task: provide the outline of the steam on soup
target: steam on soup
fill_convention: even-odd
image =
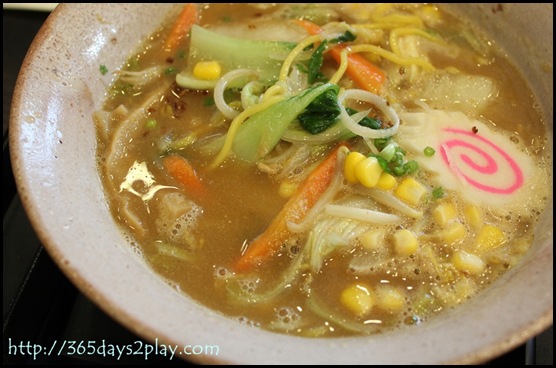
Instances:
[[[532,244],[534,228],[550,194],[550,159],[545,130],[529,88],[511,63],[467,23],[434,5],[394,4],[293,5],[273,4],[189,4],[149,38],[118,72],[102,110],[95,113],[99,139],[99,166],[112,214],[126,231],[131,244],[168,283],[207,306],[237,320],[269,330],[305,336],[336,336],[374,333],[420,323],[471,299],[518,262]]]

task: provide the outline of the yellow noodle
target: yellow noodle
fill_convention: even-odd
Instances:
[[[330,83],[332,83],[337,84],[342,77],[346,70],[348,65],[348,61],[347,56],[348,51],[347,49],[343,49],[340,55],[341,55],[341,61],[337,71],[334,74],[330,79]]]
[[[396,5],[391,3],[387,4],[383,4],[377,7],[371,14],[371,18],[374,23],[392,24],[392,23],[400,25],[411,25],[421,27],[423,27],[423,23],[422,19],[415,15],[408,15],[393,13],[394,14],[384,15],[389,11],[393,9],[395,10]]]
[[[444,42],[443,40],[421,29],[415,28],[396,28],[391,31],[389,36],[390,46],[392,50],[395,54],[399,56],[403,56],[398,46],[398,40],[401,36],[414,35],[420,36],[436,43],[443,44]]]
[[[279,77],[279,81],[285,81],[288,75],[291,66],[295,58],[308,46],[314,43],[318,42],[322,40],[322,36],[320,35],[314,35],[307,38],[300,42],[290,53],[285,60],[282,66]]]
[[[387,16],[386,16],[376,20],[376,23],[381,23],[387,26],[390,24],[394,24],[398,26],[408,26],[423,27],[424,25],[422,20],[418,16],[410,15],[392,14]]]
[[[378,22],[376,23],[362,23],[354,25],[355,28],[359,27],[363,28],[372,29],[377,29],[385,31],[407,26],[407,24],[393,23],[388,23]]]
[[[264,94],[262,100],[263,102],[268,100],[268,99],[273,97],[276,96],[281,95],[284,93],[284,89],[283,86],[276,84],[274,84],[274,85],[267,89],[267,90]]]
[[[364,44],[366,45],[356,45],[350,47],[350,52],[369,52],[374,53],[394,63],[404,66],[416,65],[421,67],[427,70],[435,70],[435,67],[426,60],[418,58],[407,58],[401,57],[393,53],[378,46]]]

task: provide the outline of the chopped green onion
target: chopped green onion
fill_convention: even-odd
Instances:
[[[380,151],[379,155],[385,159],[385,160],[389,162],[394,158],[396,150],[396,145],[394,142],[390,142],[387,146]]]
[[[390,161],[395,166],[399,166],[401,167],[403,165],[405,156],[404,155],[403,153],[397,150],[396,151],[393,157]]]
[[[104,75],[108,73],[108,68],[105,66],[107,65],[101,64],[99,68],[101,74]]]
[[[151,130],[157,127],[158,124],[156,120],[154,119],[148,119],[146,123],[146,128],[150,130]]]
[[[380,151],[385,148],[390,141],[390,138],[376,138],[374,141],[374,143],[377,149]]]
[[[205,100],[204,98],[203,105],[207,107],[214,106],[215,104],[214,98],[212,97],[207,97]]]
[[[375,157],[377,160],[382,169],[387,172],[389,171],[388,164],[388,160],[383,157],[379,155],[372,154],[368,156],[371,157]]]
[[[403,165],[404,173],[409,175],[415,173],[418,169],[418,164],[416,161],[412,160],[410,161],[408,161]]]
[[[424,150],[424,152],[425,156],[430,157],[434,155],[435,153],[435,149],[429,146],[427,146]]]
[[[437,187],[433,189],[432,194],[433,198],[438,199],[444,197],[444,191],[442,187]]]
[[[169,67],[164,70],[164,74],[168,75],[176,73],[176,68],[174,67]]]
[[[400,176],[404,175],[405,171],[403,167],[404,166],[397,166],[392,168],[392,173],[396,176]]]

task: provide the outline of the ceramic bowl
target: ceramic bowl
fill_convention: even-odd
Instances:
[[[242,325],[198,304],[162,281],[130,247],[111,217],[99,178],[95,158],[96,134],[91,113],[101,107],[113,75],[98,73],[102,63],[112,70],[117,69],[146,36],[164,21],[177,7],[171,4],[63,4],[53,11],[34,41],[24,61],[14,94],[11,114],[10,143],[13,168],[20,196],[33,226],[47,251],[65,274],[83,293],[114,319],[145,340],[178,346],[177,356],[200,363],[275,364],[350,364],[419,364],[482,363],[506,352],[551,326],[553,317],[553,206],[549,205],[540,222],[534,245],[522,261],[483,293],[463,307],[416,328],[369,337],[311,339],[282,335]],[[518,65],[525,75],[539,100],[551,137],[553,133],[553,4],[461,4],[453,6],[455,11],[480,23]],[[182,349],[187,346],[213,347],[207,354],[186,354]]]

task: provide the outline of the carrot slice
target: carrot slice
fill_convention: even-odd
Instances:
[[[173,154],[163,157],[163,164],[166,171],[189,193],[195,198],[200,199],[206,195],[206,187],[188,160],[181,156]]]
[[[370,92],[375,93],[379,92],[380,89],[385,80],[385,75],[383,71],[362,55],[357,53],[352,53],[347,55],[348,61],[346,72],[354,81],[359,87]],[[338,45],[330,50],[332,56],[339,64],[341,60],[341,51],[345,46]]]
[[[303,28],[311,35],[313,35],[318,34],[322,32],[322,28],[318,25],[310,21],[303,19],[295,19],[294,22]]]
[[[168,52],[174,52],[190,30],[193,24],[197,23],[197,9],[195,3],[187,3],[177,18],[173,25],[171,30],[166,39],[164,45],[164,49]]]
[[[346,72],[354,81],[359,87],[373,93],[377,93],[385,80],[385,73],[361,54],[353,53],[347,54],[348,63]],[[322,28],[315,23],[305,20],[295,20],[294,22],[306,30],[309,34],[314,35],[322,32]],[[341,59],[341,52],[346,46],[338,45],[331,48],[329,51],[332,57],[340,64]]]
[[[275,253],[291,234],[287,226],[290,221],[296,223],[302,219],[318,200],[330,184],[333,178],[335,170],[337,153],[341,146],[339,146],[321,162],[308,176],[300,185],[296,191],[288,200],[283,207],[264,232],[254,239],[246,251],[235,265],[235,271],[240,272],[248,271],[265,259]]]

